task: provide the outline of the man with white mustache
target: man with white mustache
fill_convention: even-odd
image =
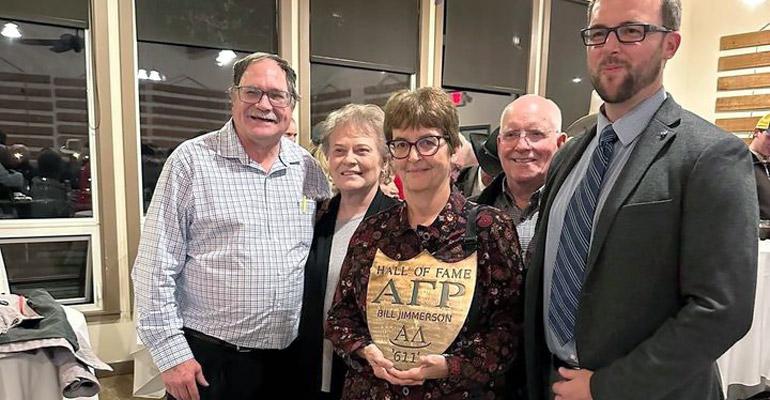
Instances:
[[[148,211],[133,273],[135,293],[137,333],[158,367],[170,399],[190,400],[275,398],[281,388],[284,371],[277,367],[286,355],[282,352],[297,336],[304,281],[304,267],[312,240],[316,201],[330,195],[325,176],[312,156],[285,136],[297,98],[296,75],[286,60],[272,54],[254,53],[234,63],[231,90],[232,118],[220,129],[184,142],[169,157],[160,176]]]
[[[551,160],[558,149],[566,141],[566,136],[561,130],[562,118],[560,109],[554,102],[538,95],[523,95],[512,102],[502,111],[499,134],[496,138],[491,137],[486,140],[496,140],[499,160],[503,171],[481,193],[475,200],[477,203],[491,205],[509,213],[513,216],[521,245],[521,254],[526,258],[528,247],[534,233],[539,211],[540,193],[545,181],[546,173]]]

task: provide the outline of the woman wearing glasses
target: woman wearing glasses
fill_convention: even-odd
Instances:
[[[395,171],[403,180],[405,203],[364,220],[351,239],[332,306],[327,321],[326,334],[338,352],[352,367],[346,376],[343,399],[421,399],[500,398],[505,392],[504,372],[516,356],[522,319],[520,303],[521,259],[518,249],[516,231],[510,218],[496,209],[467,202],[460,192],[452,192],[450,184],[451,155],[460,142],[456,110],[445,93],[433,87],[395,93],[385,106],[385,134]],[[408,369],[396,369],[393,363],[401,358],[391,349],[383,350],[374,343],[367,320],[367,296],[373,264],[383,257],[405,263],[423,257],[425,253],[442,263],[466,263],[475,254],[476,260],[470,268],[475,271],[475,286],[463,289],[473,293],[469,311],[458,334],[442,354],[421,354]],[[419,284],[407,291],[385,290],[386,303],[414,302],[418,291],[439,287],[440,281]],[[398,335],[394,340],[431,341],[411,330],[409,335]],[[410,328],[417,321],[407,321]]]

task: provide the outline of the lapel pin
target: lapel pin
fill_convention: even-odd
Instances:
[[[659,138],[659,140],[664,140],[668,133],[668,131],[664,131],[666,130],[662,131],[658,134]]]

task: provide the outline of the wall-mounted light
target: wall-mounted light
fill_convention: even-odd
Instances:
[[[217,65],[221,67],[229,64],[238,57],[235,52],[231,50],[221,50],[218,54],[216,61]]]
[[[578,77],[574,77],[571,81],[576,84],[582,82],[582,78]]]
[[[0,35],[11,39],[20,38],[22,35],[17,24],[9,22],[9,23],[4,24],[2,31],[0,31]]]

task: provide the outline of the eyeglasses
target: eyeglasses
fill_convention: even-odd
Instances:
[[[544,132],[536,130],[527,131],[521,130],[523,131],[511,131],[500,133],[498,137],[500,141],[507,144],[511,144],[517,142],[522,138],[526,139],[530,143],[535,143],[540,141],[548,137],[548,132]]]
[[[387,145],[391,156],[396,159],[404,159],[409,157],[412,147],[414,147],[419,155],[424,156],[432,156],[437,153],[441,145],[441,139],[446,140],[446,138],[442,136],[425,136],[414,142],[411,142],[404,139],[395,139],[388,141]]]
[[[285,107],[290,106],[293,100],[292,94],[286,91],[276,90],[267,90],[267,91],[251,86],[234,86],[233,88],[237,93],[239,99],[246,103],[252,104],[259,103],[264,95],[266,95],[271,105],[275,107]]]
[[[599,28],[587,28],[581,30],[581,36],[585,46],[596,46],[605,44],[611,31],[614,32],[617,38],[620,43],[634,43],[644,41],[648,32],[656,32],[669,33],[674,31],[666,28],[648,24],[628,24],[610,28],[603,27]]]

